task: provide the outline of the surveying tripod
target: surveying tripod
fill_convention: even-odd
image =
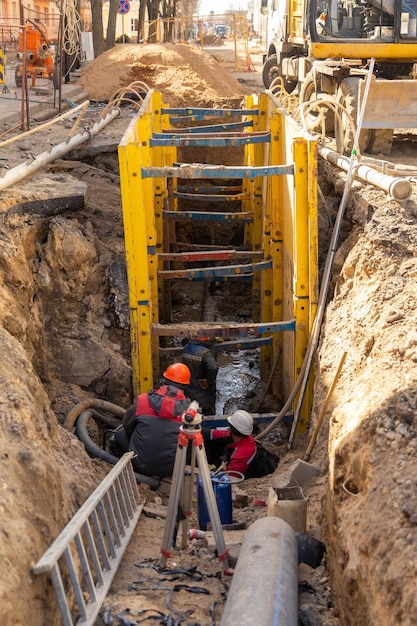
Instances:
[[[223,573],[227,575],[233,574],[233,570],[229,567],[228,558],[228,551],[225,544],[221,522],[212,484],[201,430],[202,417],[198,410],[199,406],[197,402],[193,401],[182,415],[182,423],[178,437],[178,443],[175,460],[170,493],[161,550],[162,557],[160,563],[162,570],[166,567],[168,558],[172,558],[171,550],[173,543],[180,497],[183,486],[183,500],[191,509],[193,484],[194,464],[196,459],[200,473],[205,500],[215,539],[219,559],[223,565]],[[191,480],[189,476],[185,477],[185,468],[188,448],[190,444],[194,444],[191,450]]]

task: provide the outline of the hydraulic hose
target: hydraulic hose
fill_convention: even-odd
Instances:
[[[82,412],[88,409],[101,409],[113,413],[117,417],[121,419],[125,413],[127,411],[119,406],[103,400],[95,399],[87,399],[76,405],[67,415],[63,423],[64,428],[71,431],[74,427],[75,423]]]
[[[92,410],[84,410],[79,416],[76,422],[76,433],[78,437],[84,445],[88,453],[93,456],[101,459],[114,466],[119,460],[119,458],[107,452],[95,444],[91,439],[88,433],[88,422],[90,418],[94,417]],[[138,484],[144,483],[150,486],[152,490],[158,489],[160,485],[160,480],[156,477],[151,477],[141,474],[135,473],[135,477]]]

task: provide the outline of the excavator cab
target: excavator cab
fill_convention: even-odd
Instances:
[[[310,15],[310,33],[312,41],[320,41],[327,42],[332,41],[349,40],[353,42],[358,39],[365,40],[369,43],[398,43],[404,41],[417,40],[417,0],[398,1],[390,0],[312,0]]]

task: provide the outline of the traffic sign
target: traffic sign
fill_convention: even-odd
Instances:
[[[118,8],[117,12],[122,15],[126,14],[129,12],[130,8],[130,4],[128,0],[119,0]]]

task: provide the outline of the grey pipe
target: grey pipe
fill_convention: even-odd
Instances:
[[[365,164],[359,162],[356,166],[355,174],[356,178],[368,183],[388,193],[393,198],[399,202],[407,199],[411,196],[412,190],[412,182],[400,177],[394,177],[384,174]],[[343,170],[348,172],[350,165],[351,158],[340,154],[329,149],[323,147],[319,149],[319,153],[322,158]]]
[[[68,152],[89,140],[99,132],[114,119],[120,114],[120,109],[116,108],[111,111],[106,117],[97,122],[89,129],[72,137],[67,141],[54,146],[50,151],[41,153],[31,161],[27,161],[8,171],[0,181],[0,192],[22,179],[38,170],[45,165],[64,155]]]
[[[246,531],[221,621],[220,626],[253,626],[257,624],[264,626],[297,626],[298,620],[298,548],[296,534],[288,523],[278,517],[265,517],[257,520]]]

